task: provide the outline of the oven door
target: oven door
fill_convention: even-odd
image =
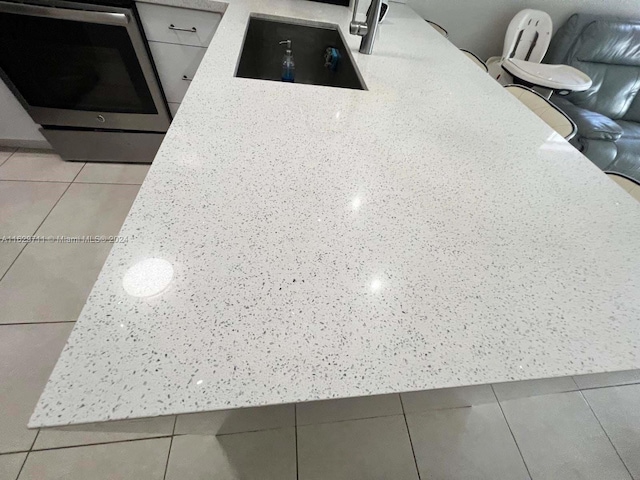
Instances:
[[[168,129],[170,119],[142,36],[132,10],[123,8],[94,6],[57,2],[55,6],[0,2],[0,74],[22,103],[34,120],[44,126],[58,126],[164,132]]]

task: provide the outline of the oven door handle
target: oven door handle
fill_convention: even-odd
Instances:
[[[58,19],[110,25],[121,26],[126,26],[129,22],[129,18],[127,14],[121,13],[115,13],[84,10],[78,10],[52,7],[48,7],[37,5],[17,3],[0,2],[0,11],[8,13]]]

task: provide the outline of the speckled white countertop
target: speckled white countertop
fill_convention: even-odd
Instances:
[[[121,232],[130,242],[115,245],[37,406],[29,425],[38,427],[314,400],[636,368],[640,365],[640,205],[406,7],[394,3],[370,57],[357,54],[359,39],[348,34],[348,9],[300,0],[238,0],[231,3]],[[369,90],[362,91],[234,78],[233,74],[250,11],[340,24]],[[128,269],[148,258],[165,259],[173,269],[172,281],[162,293],[149,298],[132,297],[122,285]],[[153,284],[156,269],[145,278]]]

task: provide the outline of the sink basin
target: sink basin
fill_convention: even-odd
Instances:
[[[337,25],[255,14],[250,16],[235,77],[277,81],[281,81],[283,56],[285,52],[285,46],[278,43],[284,40],[291,40],[295,66],[295,83],[299,83],[365,90],[366,86],[356,66],[352,56]],[[325,66],[325,54],[328,47],[336,48],[341,55],[335,72]]]

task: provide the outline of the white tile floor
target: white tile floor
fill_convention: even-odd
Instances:
[[[616,175],[610,175],[610,178],[617,183],[628,193],[637,200],[640,201],[640,185],[637,184],[623,177]]]
[[[417,479],[565,480],[580,479],[608,480],[640,478],[640,371],[635,371],[364,398],[272,407],[241,415],[236,412],[188,415],[109,424],[98,428],[76,427],[63,430],[31,431],[24,427],[110,248],[109,244],[0,244],[0,475],[0,480],[123,480],[258,479],[262,480]],[[148,170],[148,166],[65,163],[51,153],[0,148],[0,238],[4,235],[116,235]]]

